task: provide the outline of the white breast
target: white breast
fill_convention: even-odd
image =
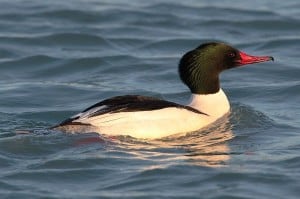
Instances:
[[[217,93],[213,94],[202,95],[196,94],[192,94],[190,102],[188,105],[189,106],[194,108],[209,115],[211,117],[216,118],[216,119],[221,117],[225,114],[230,110],[230,105],[226,95],[225,94],[221,88]]]

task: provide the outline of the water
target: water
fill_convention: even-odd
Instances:
[[[300,57],[300,21],[299,0],[281,1],[263,0],[251,1],[152,1],[107,1],[83,0],[65,1],[1,0],[0,12],[0,194],[2,198],[181,198],[299,198],[300,192],[300,130],[300,91]],[[250,54],[275,56],[275,62],[258,64],[228,71],[222,74],[222,86],[233,104],[229,121],[222,120],[201,132],[190,133],[179,138],[153,141],[122,137],[113,138],[99,137],[95,134],[71,135],[46,130],[46,128],[105,98],[122,94],[139,94],[159,97],[184,104],[189,96],[188,90],[180,81],[177,74],[177,64],[182,54],[204,42],[213,40],[225,41]]]

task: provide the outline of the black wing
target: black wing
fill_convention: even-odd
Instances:
[[[175,103],[152,97],[143,96],[135,95],[126,95],[124,96],[118,96],[104,100],[91,106],[80,113],[64,121],[57,126],[60,126],[70,124],[74,124],[75,120],[79,119],[82,117],[90,118],[93,117],[108,113],[130,112],[141,111],[148,111],[160,109],[173,107],[186,109],[195,113],[208,115],[195,109],[191,107],[182,105]]]

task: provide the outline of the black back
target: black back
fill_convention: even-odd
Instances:
[[[172,107],[186,109],[193,112],[198,114],[202,114],[207,115],[191,107],[182,105],[175,103],[152,97],[143,96],[137,95],[127,95],[123,96],[118,96],[101,101],[88,108],[81,112],[83,114],[90,111],[92,112],[84,117],[90,118],[101,115],[109,113],[131,112],[142,111],[148,111],[155,110]],[[64,121],[57,126],[65,125],[74,124],[75,120],[80,119],[80,113],[78,116],[74,116]],[[99,110],[91,111],[92,109],[96,109],[99,108]]]

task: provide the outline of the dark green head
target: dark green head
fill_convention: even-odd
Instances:
[[[220,72],[224,70],[247,64],[250,64],[272,60],[273,60],[273,57],[267,56],[251,56],[236,49],[228,45],[223,43],[212,42],[210,43],[206,43],[201,45],[195,49],[188,52],[181,58],[179,65],[179,72],[181,80],[189,87],[192,93],[197,94],[210,94],[218,92],[220,88],[219,77]]]

